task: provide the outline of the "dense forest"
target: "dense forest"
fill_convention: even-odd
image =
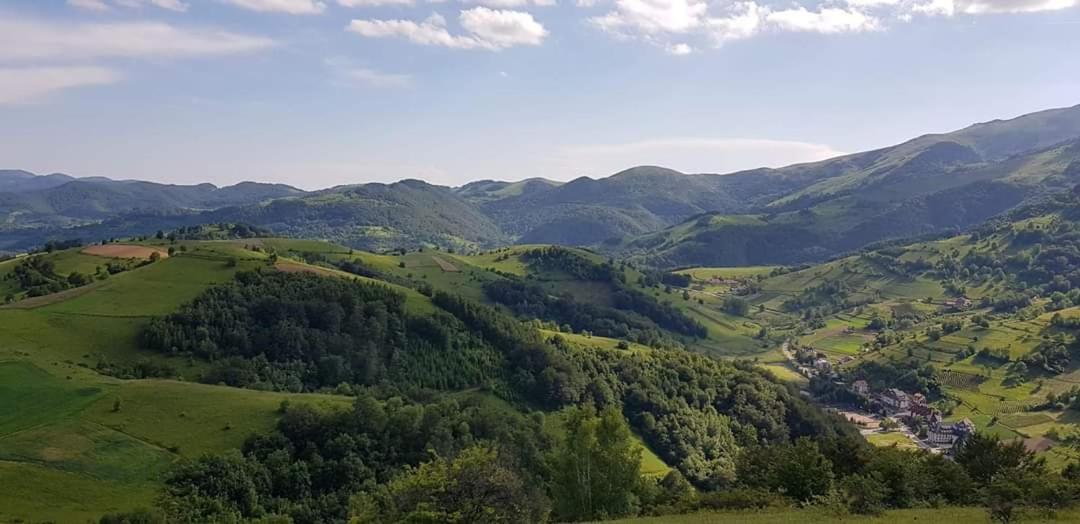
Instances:
[[[171,354],[193,355],[215,363],[205,381],[243,387],[289,391],[313,391],[342,385],[374,385],[390,381],[402,387],[459,388],[478,386],[499,375],[499,355],[484,341],[466,331],[459,321],[444,313],[428,316],[407,315],[404,295],[384,285],[266,271],[238,273],[235,282],[210,289],[180,311],[151,323],[143,333],[143,342],[148,347]]]
[[[627,285],[624,268],[616,268],[612,262],[599,263],[567,248],[554,246],[527,250],[519,256],[537,274],[558,273],[579,280],[604,283],[610,287],[612,307],[602,307],[580,302],[568,295],[553,297],[539,285],[518,281],[488,283],[484,289],[488,299],[508,306],[518,315],[529,318],[539,318],[569,325],[576,331],[588,331],[605,336],[631,339],[646,345],[658,345],[663,343],[664,336],[657,328],[692,337],[704,337],[708,334],[701,323],[687,316],[669,303],[664,303]],[[658,283],[662,277],[669,281],[683,281],[678,276],[656,272],[642,278]]]

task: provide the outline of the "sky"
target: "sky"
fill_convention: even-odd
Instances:
[[[686,172],[723,173],[764,166],[775,167],[890,145],[925,133],[950,131],[978,122],[1080,103],[1080,0],[0,0],[0,168],[185,184],[208,182],[223,185],[246,180],[287,183],[305,189],[413,178],[450,186],[481,179],[602,177],[636,165],[660,165]]]

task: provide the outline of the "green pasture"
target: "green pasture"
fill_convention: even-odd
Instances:
[[[827,524],[839,522],[852,523],[881,524],[947,523],[954,524],[985,524],[989,522],[988,512],[983,508],[926,508],[889,511],[880,516],[845,515],[839,516],[822,509],[811,508],[803,509],[792,509],[780,508],[755,511],[726,511],[652,517],[645,517],[608,521],[613,524]],[[1055,518],[1043,519],[1032,516],[1024,522],[1076,522],[1080,517],[1080,511],[1059,512]]]

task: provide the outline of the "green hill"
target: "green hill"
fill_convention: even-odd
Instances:
[[[776,201],[760,213],[751,215],[706,214],[663,231],[638,237],[623,244],[618,250],[653,265],[666,266],[729,266],[796,263],[814,261],[880,241],[967,228],[1043,195],[1070,188],[1080,182],[1080,142],[1075,140],[1045,149],[1016,155],[1000,161],[934,167],[914,158],[904,167],[889,168],[872,177],[863,175],[828,179],[828,183],[850,183],[858,186],[845,189],[835,186],[826,193],[824,181],[815,191],[786,201]]]
[[[726,174],[685,174],[661,167],[639,166],[599,179],[583,177],[564,183],[537,178],[516,182],[476,181],[454,189],[408,180],[392,184],[362,184],[306,193],[281,185],[245,183],[220,189],[208,184],[181,186],[56,175],[39,178],[18,170],[0,173],[0,250],[21,251],[53,239],[94,239],[139,235],[210,222],[243,222],[268,228],[280,235],[328,239],[357,248],[379,250],[426,245],[460,248],[487,248],[512,242],[594,246],[658,266],[785,264],[819,260],[875,242],[971,226],[1030,199],[1077,183],[1080,172],[1080,105],[983,123],[950,133],[927,135],[889,147],[807,164]]]

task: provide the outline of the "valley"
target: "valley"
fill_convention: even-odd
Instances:
[[[720,176],[639,166],[604,179],[483,181],[452,188],[414,180],[303,191],[280,185],[186,186],[0,172],[0,395],[0,484],[0,522],[335,522],[464,521],[478,503],[504,521],[592,521],[610,518],[816,520],[847,518],[902,522],[946,516],[962,523],[1004,514],[1069,520],[1080,497],[1080,340],[1080,148],[1080,114],[1075,106],[994,122],[822,162]]]

